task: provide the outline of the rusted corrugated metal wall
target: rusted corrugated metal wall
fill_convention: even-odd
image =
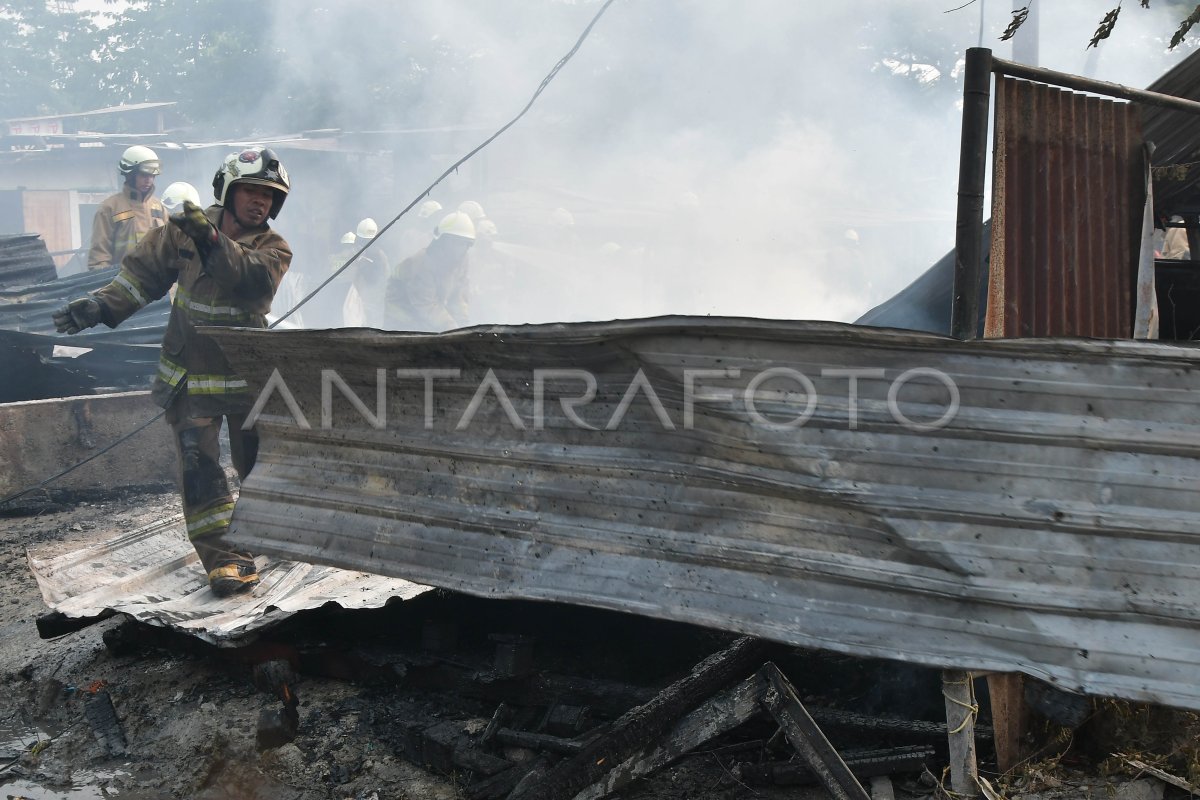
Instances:
[[[1131,104],[1106,100],[998,75],[996,85],[996,115],[992,218],[992,240],[985,336],[996,337],[1080,336],[1119,338],[1132,337],[1133,300],[1141,216],[1145,200],[1141,119]]]

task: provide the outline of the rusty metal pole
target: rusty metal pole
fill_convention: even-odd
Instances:
[[[988,116],[990,100],[992,54],[988,48],[968,48],[966,57],[956,229],[955,262],[951,332],[954,337],[963,340],[976,338],[980,316],[979,297],[983,277],[983,215],[987,154]]]

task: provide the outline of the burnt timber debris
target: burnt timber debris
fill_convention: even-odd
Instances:
[[[836,798],[868,797],[863,784],[874,776],[917,776],[946,762],[947,727],[944,723],[875,716],[804,703],[774,659],[798,652],[749,637],[735,638],[667,684],[651,687],[549,670],[572,648],[569,642],[541,642],[535,634],[519,634],[529,649],[532,668],[516,678],[497,671],[497,645],[517,634],[472,635],[482,645],[449,647],[426,636],[430,620],[413,636],[414,648],[289,644],[305,630],[326,630],[350,612],[312,617],[289,636],[236,648],[220,648],[180,633],[127,619],[104,638],[112,654],[127,658],[151,647],[222,660],[245,675],[262,694],[280,704],[260,712],[256,737],[260,751],[290,743],[301,730],[324,724],[321,718],[307,716],[299,701],[305,679],[333,678],[363,687],[362,709],[374,723],[390,725],[395,752],[414,764],[457,780],[472,800],[517,800],[567,798],[598,800],[702,750],[702,759],[718,758],[729,776],[749,786],[823,785]],[[389,698],[401,689],[470,700],[469,704],[453,703],[431,716],[389,712]],[[490,720],[470,711],[491,706]],[[457,603],[459,609],[479,608],[477,602]]]

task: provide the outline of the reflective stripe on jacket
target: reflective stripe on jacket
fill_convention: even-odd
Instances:
[[[152,392],[155,401],[166,408],[179,391],[186,391],[192,417],[206,417],[247,412],[253,403],[245,380],[235,374],[215,342],[197,332],[206,326],[266,327],[266,316],[279,283],[291,263],[292,253],[285,239],[265,225],[234,240],[223,235],[202,260],[194,242],[173,224],[152,230],[124,260],[116,277],[94,295],[105,306],[104,322],[113,328],[148,303],[165,296],[173,284],[177,285]],[[204,212],[218,229],[223,208],[213,205]]]
[[[88,269],[98,269],[121,263],[125,255],[130,252],[150,230],[165,225],[167,221],[166,211],[159,199],[152,194],[143,200],[137,199],[137,192],[127,187],[121,191],[107,198],[97,209],[93,222],[93,229],[88,258]]]

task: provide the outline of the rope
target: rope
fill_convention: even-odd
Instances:
[[[516,116],[481,143],[449,167],[398,214],[378,231],[375,237],[371,239],[323,282],[268,327],[273,328],[293,314],[356,261],[384,233],[420,202],[447,177],[509,129],[527,113],[558,73],[574,56],[588,37],[595,25],[615,0],[607,0],[584,29],[574,45],[554,66],[541,82],[527,103]],[[97,458],[131,438],[164,415],[165,411],[159,413],[130,433],[74,465],[28,488],[0,499],[0,506],[39,489]]]
[[[973,724],[979,713],[979,705],[975,702],[967,703],[949,695],[944,687],[942,693],[945,700],[960,707],[967,709],[967,713],[958,727],[947,732],[950,736],[961,732],[966,729],[969,724]],[[943,679],[943,687],[948,686],[967,686],[970,693],[972,690],[972,683],[969,679],[965,681],[947,681]]]

